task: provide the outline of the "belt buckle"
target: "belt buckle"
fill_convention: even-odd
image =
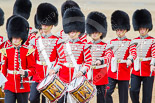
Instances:
[[[118,58],[117,63],[120,63],[122,61],[119,59]]]
[[[46,62],[43,62],[40,64],[45,65],[46,65]]]
[[[69,67],[73,67],[73,63],[71,63],[73,62],[69,63]]]
[[[15,70],[14,69],[13,74],[17,74],[17,71]]]
[[[96,66],[92,66],[92,69],[96,69]]]
[[[143,58],[140,58],[139,61],[143,61]]]

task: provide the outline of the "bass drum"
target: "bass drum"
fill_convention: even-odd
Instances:
[[[4,103],[4,92],[3,94],[1,87],[0,89],[0,103]]]

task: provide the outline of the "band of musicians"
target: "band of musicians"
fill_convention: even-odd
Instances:
[[[0,92],[5,96],[3,97],[4,103],[116,103],[113,99],[113,94],[116,88],[118,92],[119,103],[128,103],[130,96],[132,103],[152,103],[153,86],[155,75],[155,38],[149,35],[149,33],[153,28],[153,24],[151,12],[146,9],[136,9],[131,17],[123,10],[115,10],[110,17],[110,21],[107,20],[106,14],[99,11],[90,11],[87,16],[83,12],[79,4],[73,0],[64,0],[61,5],[61,13],[59,13],[57,7],[50,2],[44,2],[39,4],[36,9],[33,23],[36,26],[32,28],[28,20],[31,14],[32,4],[31,0],[15,0],[13,7],[13,14],[9,18],[5,18],[5,13],[1,7],[0,10],[0,27],[4,25],[4,20],[6,20],[6,37],[0,35],[0,81],[6,81],[0,84]],[[108,21],[111,25],[112,31],[114,31],[117,38],[111,37],[111,40],[105,41],[105,39],[108,34]],[[126,38],[126,34],[132,27],[139,36],[133,39]],[[59,15],[62,20],[62,29],[58,32],[53,33],[53,28],[57,28],[59,24]],[[142,91],[142,97],[140,101],[140,91]],[[91,101],[95,96],[95,102]],[[91,41],[87,39],[91,37]]]

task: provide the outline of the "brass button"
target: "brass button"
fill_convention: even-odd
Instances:
[[[15,70],[14,69],[13,74],[17,74],[17,71]]]
[[[42,65],[46,65],[46,62],[42,62]]]
[[[140,58],[139,61],[143,61],[143,58]]]
[[[73,63],[71,62],[69,65],[69,67],[73,67]]]
[[[92,69],[96,69],[96,66],[92,66]]]
[[[119,59],[118,58],[117,63],[120,63],[122,61]]]

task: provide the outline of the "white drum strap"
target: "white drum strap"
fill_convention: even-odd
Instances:
[[[111,70],[112,72],[116,72],[118,68],[117,65],[117,58],[116,57],[112,57],[111,62]]]
[[[134,69],[135,71],[139,71],[140,67],[139,57],[137,55],[137,57],[134,61]]]
[[[7,78],[5,77],[1,71],[0,72],[0,86],[2,86],[6,81],[7,83]]]
[[[75,67],[75,69],[73,75],[73,79],[75,77],[75,73],[79,71],[79,66],[76,61],[71,49],[71,47],[68,41],[66,44],[66,50],[68,53],[70,57],[74,67]]]
[[[41,36],[38,40],[39,44],[39,48],[43,56],[47,66],[47,70],[46,75],[48,74],[49,68],[50,70],[53,66],[53,63],[50,62],[49,57],[48,57],[46,52],[45,49],[45,48],[42,41]]]

